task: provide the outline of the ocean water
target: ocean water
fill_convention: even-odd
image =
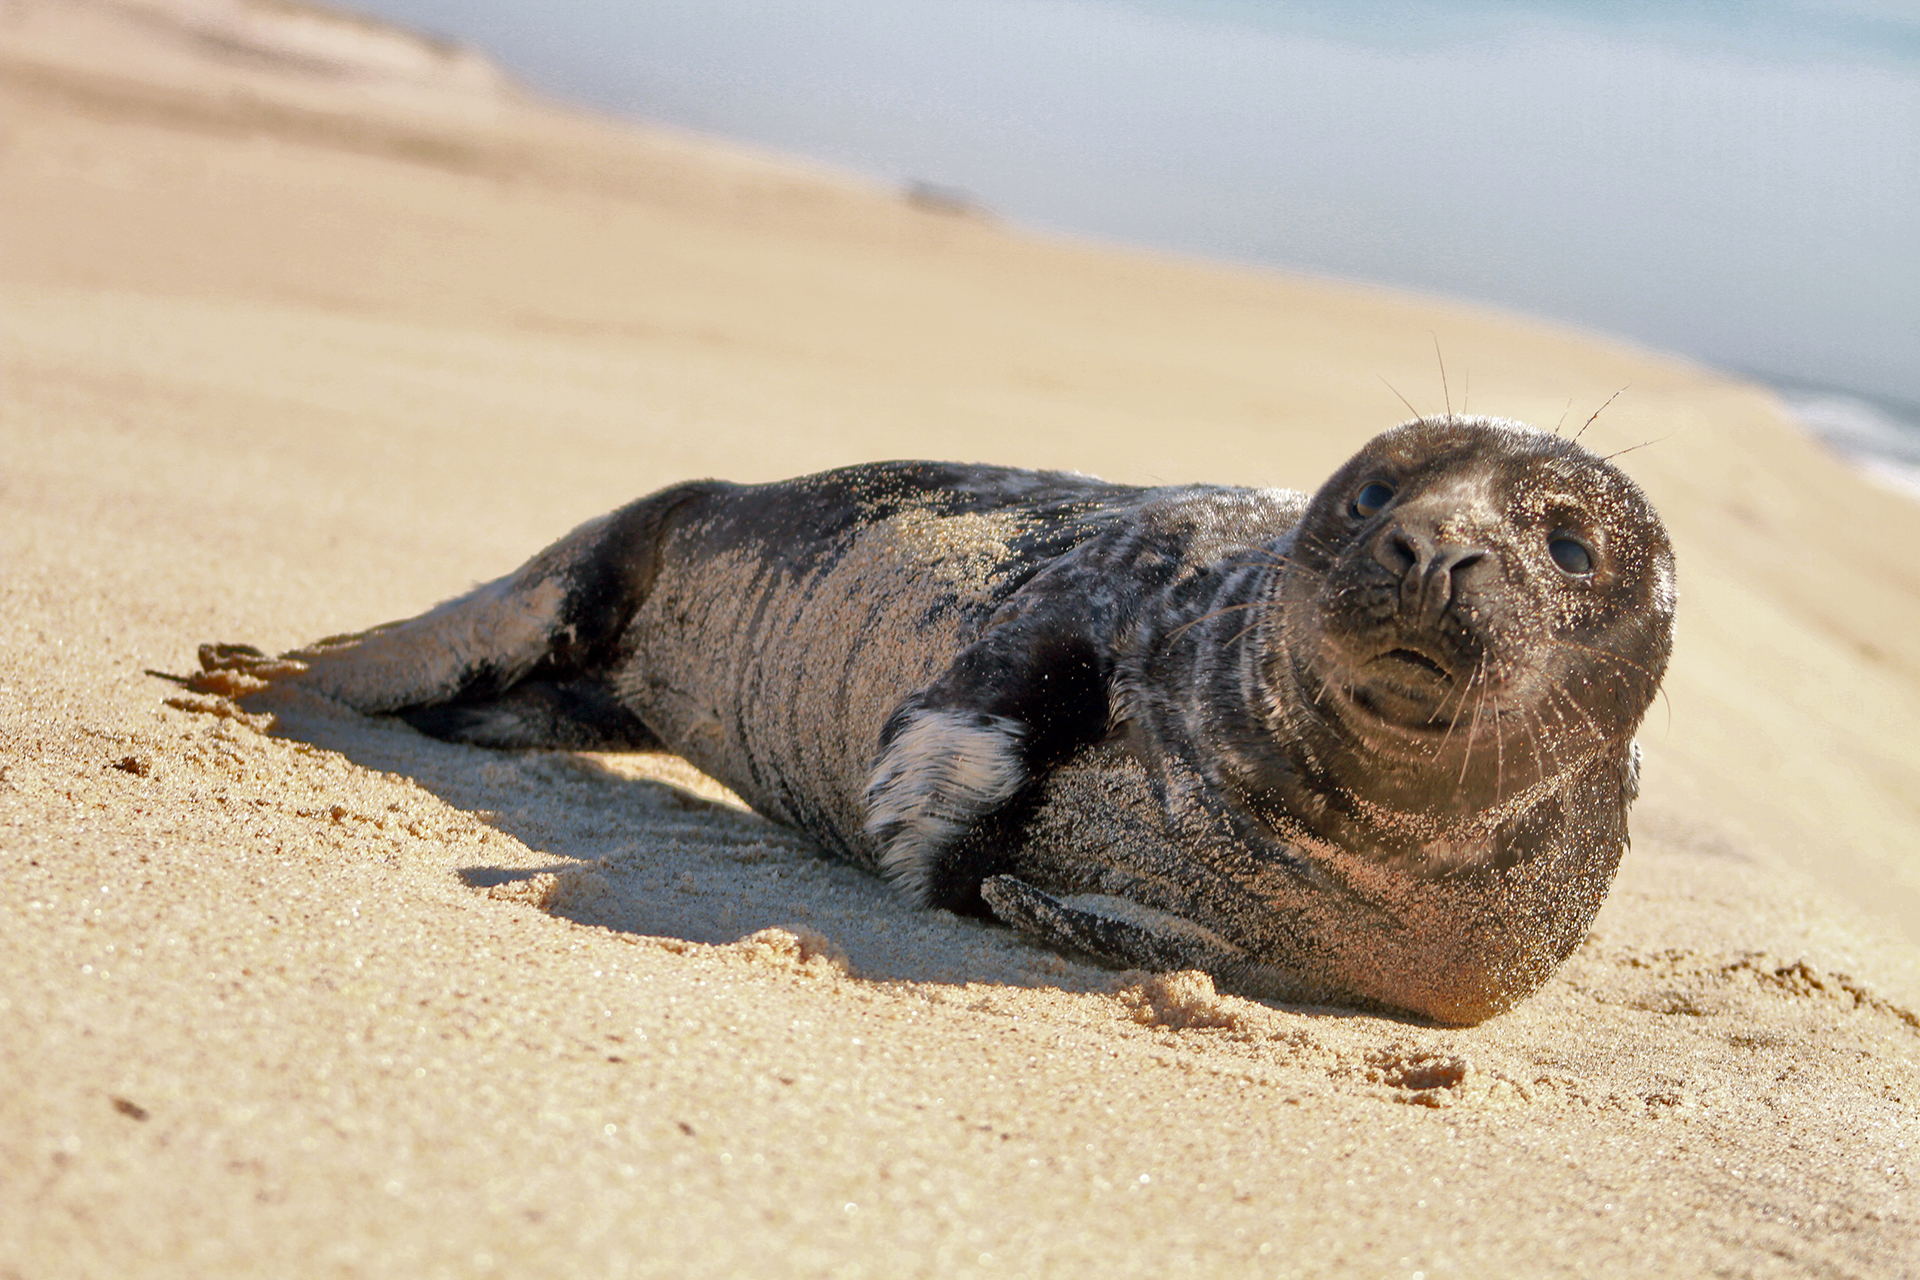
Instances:
[[[1841,390],[1775,381],[1785,405],[1801,424],[1887,487],[1920,501],[1920,413],[1910,406],[1878,404],[1867,398]]]
[[[1385,6],[1268,0],[697,0],[358,0],[362,8],[478,45],[534,86],[620,113],[677,124],[820,159],[899,185],[938,187],[1028,226],[1476,299],[1626,337],[1776,383],[1808,426],[1892,476],[1920,474],[1920,5],[1884,0],[1422,2]]]

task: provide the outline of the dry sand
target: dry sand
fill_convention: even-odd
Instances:
[[[597,121],[523,99],[476,58],[277,3],[0,3],[0,1025],[0,1275],[1863,1275],[1920,1271],[1913,1185],[1920,1093],[1920,507],[1870,487],[1789,428],[1766,393],[1673,358],[1452,303],[1042,240],[722,145]],[[1380,379],[1438,410],[1437,335],[1458,406],[1550,423],[1628,389],[1586,433],[1639,477],[1671,521],[1684,574],[1680,650],[1644,736],[1649,764],[1633,849],[1589,940],[1539,996],[1476,1030],[1451,1030],[1217,997],[1198,976],[1110,975],[1022,946],[1001,929],[898,907],[873,880],[813,854],[671,758],[487,754],[310,706],[265,723],[142,674],[185,668],[203,638],[286,646],[412,612],[511,567],[570,525],[662,483],[704,473],[756,480],[872,457],[933,456],[1079,468],[1119,479],[1311,484],[1401,409]]]

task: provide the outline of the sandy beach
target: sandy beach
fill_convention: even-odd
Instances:
[[[1040,237],[771,155],[579,113],[523,95],[479,57],[385,27],[261,0],[10,0],[0,12],[0,1074],[0,1276],[1068,1276],[1907,1275],[1920,1268],[1920,569],[1920,504],[1874,486],[1795,429],[1767,391],[1672,357],[1471,305]],[[757,481],[868,459],[919,456],[1067,468],[1138,483],[1208,480],[1311,488],[1375,431],[1407,417],[1410,402],[1573,426],[1613,399],[1582,437],[1643,485],[1672,528],[1682,580],[1678,651],[1651,717],[1632,848],[1589,938],[1539,995],[1471,1030],[1220,996],[1201,975],[1113,974],[1028,947],[1003,928],[900,906],[882,884],[764,821],[674,757],[482,752],[312,702],[261,715],[146,674],[189,670],[201,640],[245,640],[273,650],[411,614],[506,571],[574,525],[660,485],[702,475]]]

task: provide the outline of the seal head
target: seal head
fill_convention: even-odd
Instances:
[[[1260,705],[1270,732],[1265,750],[1246,753],[1250,790],[1274,790],[1312,826],[1332,825],[1349,840],[1364,826],[1375,854],[1427,870],[1449,870],[1465,856],[1513,856],[1462,836],[1516,809],[1602,752],[1623,750],[1654,696],[1670,652],[1675,590],[1669,538],[1651,506],[1628,478],[1574,443],[1514,424],[1451,421],[1411,423],[1377,437],[1314,495],[1276,575],[1273,612],[1263,622]]]

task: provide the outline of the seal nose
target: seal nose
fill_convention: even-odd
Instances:
[[[1431,627],[1454,599],[1464,573],[1487,558],[1489,553],[1485,547],[1442,542],[1425,530],[1403,522],[1385,529],[1375,542],[1374,559],[1400,578],[1400,609],[1403,614]]]

